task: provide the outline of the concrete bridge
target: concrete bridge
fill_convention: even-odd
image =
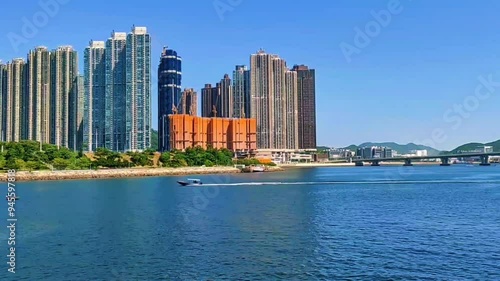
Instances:
[[[368,162],[371,163],[371,166],[380,166],[380,162],[389,161],[400,161],[404,162],[404,166],[413,166],[412,161],[420,160],[441,159],[441,166],[450,166],[450,158],[458,158],[479,157],[481,160],[480,166],[490,166],[489,159],[490,156],[500,156],[500,152],[493,152],[491,153],[471,153],[457,154],[453,154],[434,156],[419,156],[403,157],[381,158],[359,159],[352,159],[356,166],[364,166],[364,162]]]

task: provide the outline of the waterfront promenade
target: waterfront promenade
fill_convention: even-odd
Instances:
[[[170,176],[183,175],[223,174],[241,173],[240,169],[233,167],[221,166],[219,167],[195,167],[173,168],[141,168],[119,169],[82,170],[47,171],[35,171],[31,172],[25,171],[20,171],[16,173],[16,181],[39,181],[62,180],[85,179],[102,179],[121,178],[144,177]],[[268,167],[267,171],[271,172],[276,171],[281,171],[282,169],[278,167]],[[6,173],[1,176],[3,181],[7,181],[7,175]]]

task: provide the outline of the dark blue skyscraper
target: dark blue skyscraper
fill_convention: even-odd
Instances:
[[[158,124],[159,128],[158,137],[159,152],[169,151],[171,150],[170,139],[170,127],[168,115],[176,113],[180,104],[182,95],[181,94],[181,78],[182,74],[181,69],[182,60],[180,56],[178,56],[176,51],[170,49],[164,48],[162,53],[158,70],[158,118],[159,116]]]

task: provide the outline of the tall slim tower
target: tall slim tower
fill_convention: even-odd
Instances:
[[[218,84],[216,87],[212,87],[212,84],[205,84],[205,87],[201,90],[202,112],[202,117],[220,117],[219,111],[221,107],[221,99],[219,99],[219,93]]]
[[[105,62],[105,82],[106,86],[105,95],[105,112],[104,147],[114,151],[124,151],[127,139],[126,134],[127,134],[126,127],[127,108],[126,69],[126,46],[127,34],[123,32],[113,32],[110,38],[106,41]]]
[[[231,79],[228,74],[225,74],[223,79],[217,84],[218,93],[218,97],[216,97],[220,100],[218,104],[220,103],[220,108],[217,108],[217,116],[225,118],[232,118],[234,114],[233,111],[234,107],[233,90]]]
[[[99,147],[104,147],[105,125],[105,109],[106,87],[105,79],[106,75],[105,52],[105,41],[91,41],[89,45],[85,50],[84,57],[84,86],[85,90],[84,107],[83,146],[85,151],[94,151]]]
[[[170,136],[170,125],[168,115],[175,113],[178,113],[178,108],[181,101],[181,89],[182,67],[182,59],[174,50],[165,47],[162,52],[158,69],[158,123],[159,129],[158,138],[159,152],[171,151]]]
[[[7,65],[5,65],[1,60],[0,63],[0,140],[2,143],[5,139],[5,133],[4,135],[5,128],[4,119],[7,108],[6,109],[5,104],[4,97],[6,96],[7,92]]]
[[[186,88],[181,94],[181,99],[179,111],[180,114],[186,114],[188,115],[197,116],[197,95],[196,91],[192,88]]]
[[[315,69],[310,69],[304,65],[294,65],[293,70],[297,72],[297,84],[298,106],[298,144],[300,149],[315,149],[317,144],[316,137],[316,119],[315,88]]]
[[[51,107],[51,143],[60,146],[69,148],[70,140],[70,123],[71,119],[70,112],[70,98],[72,93],[74,82],[78,74],[78,59],[76,50],[74,50],[72,46],[62,46],[51,52],[51,103],[50,101]]]
[[[233,117],[238,118],[245,118],[249,117],[251,113],[250,106],[251,101],[250,98],[250,72],[245,65],[237,65],[233,73],[233,97],[234,101],[233,106]]]
[[[272,148],[281,149],[290,149],[294,147],[288,147],[286,138],[287,134],[286,130],[287,128],[286,111],[287,103],[288,103],[286,94],[285,79],[287,69],[285,61],[277,56],[272,57],[272,70],[273,82],[272,86],[273,92],[274,107],[269,112],[272,117],[271,130],[274,136],[273,137],[274,141],[271,142]]]
[[[273,131],[274,120],[271,114],[274,108],[273,67],[273,55],[265,53],[265,50],[259,50],[257,54],[252,54],[251,57],[250,69],[251,73],[251,118],[255,118],[257,121],[257,148],[264,149],[274,148],[274,129]]]
[[[123,150],[130,151],[142,151],[151,147],[151,128],[152,124],[151,117],[151,39],[146,27],[137,27],[133,26],[131,33],[127,34],[126,47],[126,126],[125,137],[126,141]]]
[[[298,111],[297,88],[297,72],[288,70],[285,75],[285,81],[286,87],[285,91],[286,95],[286,113],[285,117],[286,123],[285,127],[286,133],[286,147],[295,149],[299,148],[298,137]]]
[[[256,54],[251,55],[251,72],[250,76],[251,86],[251,117],[257,119],[257,148],[264,149],[297,149],[296,135],[297,129],[297,123],[294,116],[292,115],[296,107],[295,96],[296,98],[296,90],[292,87],[288,85],[296,80],[296,74],[290,72],[287,68],[285,60],[276,55],[268,54],[261,50]]]
[[[19,142],[22,138],[22,125],[23,127],[22,109],[23,99],[25,88],[26,77],[25,72],[26,64],[23,58],[17,58],[7,64],[7,81],[5,104],[6,111],[5,112],[5,141],[10,142]]]
[[[7,84],[7,65],[0,61],[0,141],[5,141],[5,123],[4,116],[5,118],[7,108],[5,102],[6,104]]]
[[[83,150],[83,121],[85,102],[84,95],[85,91],[84,86],[84,78],[82,75],[78,75],[74,80],[70,98],[69,99],[69,112],[70,110],[69,119],[69,148],[75,151]]]
[[[51,103],[51,63],[49,50],[43,46],[39,46],[29,52],[28,56],[27,77],[27,90],[25,103],[26,107],[25,116],[26,116],[27,138],[33,140],[44,143],[50,143],[51,127],[50,119]]]

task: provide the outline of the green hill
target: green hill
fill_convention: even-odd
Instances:
[[[392,149],[396,151],[401,154],[408,154],[415,150],[427,150],[429,156],[438,155],[439,155],[440,151],[434,148],[422,145],[411,143],[405,145],[399,144],[392,142],[384,142],[380,143],[366,142],[368,143],[364,143],[357,146],[355,144],[345,148],[352,150],[356,150],[359,147],[369,147],[374,146],[387,147]]]
[[[458,147],[451,151],[451,153],[459,153],[462,151],[473,151],[484,146],[492,146],[494,152],[500,152],[500,140],[498,140],[493,142],[487,143],[470,143],[462,145]]]

